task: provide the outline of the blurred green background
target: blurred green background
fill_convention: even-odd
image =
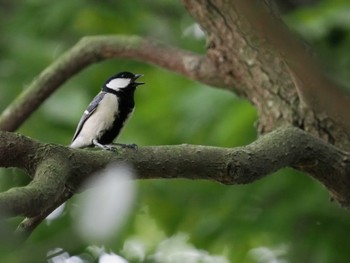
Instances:
[[[188,237],[188,243],[210,254],[223,256],[230,262],[325,262],[350,262],[349,241],[350,213],[330,201],[327,191],[318,183],[304,175],[286,169],[251,185],[227,186],[205,181],[171,180],[138,181],[138,191],[133,211],[124,227],[105,245],[106,249],[126,257],[123,248],[127,239],[138,238],[147,244],[147,253],[152,254],[160,242],[182,232]],[[142,80],[148,85],[140,87],[136,94],[136,111],[118,141],[125,143],[135,143],[141,146],[179,144],[184,143],[232,147],[245,145],[255,140],[256,134],[254,126],[257,116],[255,109],[247,102],[226,91],[205,86],[154,66],[126,60],[110,60],[91,66],[67,82],[42,105],[17,131],[40,141],[68,145],[84,109],[99,90],[105,79],[116,72],[127,70],[145,75]],[[132,34],[155,37],[167,43],[201,53],[205,51],[205,39],[199,36],[193,28],[193,21],[179,1],[146,0],[122,1],[51,1],[35,0],[21,1],[0,1],[0,112],[46,67],[84,36],[106,34]],[[323,61],[329,75],[346,86],[350,83],[348,71],[350,67],[350,1],[324,0],[310,6],[299,6],[285,10],[284,17],[289,26],[313,47],[317,56]],[[42,262],[48,250],[60,247],[71,255],[88,255],[87,246],[92,245],[78,237],[74,230],[70,209],[76,205],[74,197],[68,204],[62,216],[50,224],[43,223],[23,246],[17,247],[15,251],[8,243],[8,236],[1,234],[0,262]],[[28,178],[16,169],[0,169],[0,191],[26,183]],[[19,222],[19,218],[9,221],[6,227],[13,227]]]

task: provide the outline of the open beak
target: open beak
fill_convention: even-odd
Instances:
[[[138,78],[143,76],[143,74],[135,74],[135,77],[133,79],[134,84],[137,86],[145,84],[144,82],[136,82],[136,81]]]

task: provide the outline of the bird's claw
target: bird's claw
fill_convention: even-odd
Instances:
[[[109,151],[116,152],[117,150],[117,148],[111,145],[103,145],[106,146],[102,149]]]

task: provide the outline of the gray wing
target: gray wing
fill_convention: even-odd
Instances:
[[[74,141],[79,134],[84,124],[89,117],[94,113],[97,108],[98,105],[103,98],[105,96],[106,92],[100,92],[93,100],[88,106],[84,113],[79,122],[75,133],[73,137],[72,142]]]

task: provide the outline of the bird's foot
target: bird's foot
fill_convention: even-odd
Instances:
[[[100,143],[96,140],[93,140],[93,145],[96,147],[100,148],[104,150],[112,151],[116,151],[117,150],[116,147],[115,147],[112,145],[105,145]]]

